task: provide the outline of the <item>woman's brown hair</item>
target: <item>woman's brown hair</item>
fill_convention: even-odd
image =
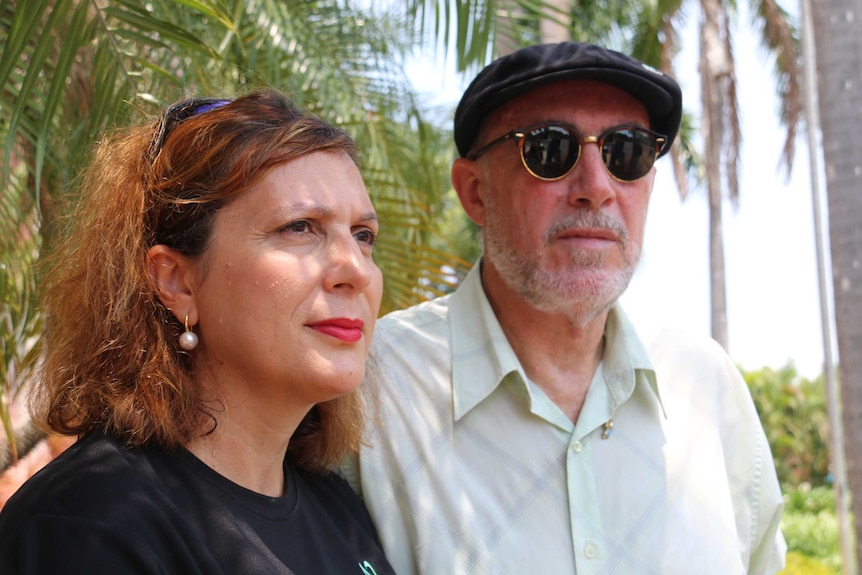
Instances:
[[[171,450],[212,429],[214,422],[200,387],[193,383],[191,358],[177,343],[183,327],[159,300],[150,281],[146,265],[148,248],[161,243],[195,259],[206,251],[216,212],[259,182],[273,167],[317,151],[342,151],[356,161],[355,144],[346,133],[295,107],[286,97],[275,91],[257,91],[232,101],[187,101],[170,108],[157,122],[112,135],[101,143],[81,181],[82,200],[73,216],[69,236],[49,258],[50,268],[42,301],[46,317],[43,362],[31,402],[36,420],[44,427],[60,434],[80,435],[99,428],[136,446],[154,443]],[[316,470],[331,467],[359,443],[362,425],[361,400],[356,392],[313,407],[291,440],[288,456],[298,466]]]

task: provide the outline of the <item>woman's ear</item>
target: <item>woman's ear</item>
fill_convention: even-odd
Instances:
[[[191,259],[162,244],[158,244],[150,248],[147,253],[147,273],[158,298],[180,323],[184,323],[187,316],[189,325],[195,325],[198,321],[193,288],[191,281],[193,277]]]
[[[481,227],[485,225],[485,199],[482,179],[479,165],[473,160],[458,157],[453,163],[451,171],[451,180],[465,212],[475,223]]]

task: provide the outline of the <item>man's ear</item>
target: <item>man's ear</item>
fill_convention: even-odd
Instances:
[[[190,259],[176,251],[162,244],[158,244],[150,248],[147,253],[147,273],[158,298],[180,323],[184,323],[187,316],[189,325],[195,325],[198,321],[193,288],[191,282],[193,277]]]
[[[451,180],[463,208],[472,221],[481,227],[485,225],[485,186],[479,166],[476,161],[464,158],[457,158],[453,163],[451,171]]]

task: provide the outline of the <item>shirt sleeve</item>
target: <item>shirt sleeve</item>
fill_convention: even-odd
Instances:
[[[754,538],[748,571],[749,575],[773,575],[783,570],[785,566],[787,546],[780,529],[780,521],[784,507],[782,497],[775,473],[772,456],[765,436],[762,431],[759,437],[757,460],[760,464],[760,469],[755,470],[755,474],[763,479],[758,499],[751,504],[757,511],[758,520],[753,532]]]
[[[728,356],[724,356],[724,376],[728,393],[724,423],[725,444],[729,455],[727,463],[731,484],[736,495],[735,510],[743,549],[749,550],[747,575],[774,575],[785,567],[786,544],[780,529],[780,520],[785,507],[770,447],[748,387],[739,369]]]

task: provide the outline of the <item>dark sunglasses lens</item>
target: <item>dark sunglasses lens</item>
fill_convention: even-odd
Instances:
[[[575,136],[564,128],[557,126],[545,126],[528,131],[522,142],[522,153],[524,163],[533,174],[539,178],[552,180],[560,178],[570,171],[578,159],[580,147]]]
[[[656,138],[649,132],[638,129],[620,129],[605,135],[602,144],[602,150],[603,160],[609,172],[618,179],[624,181],[634,181],[646,175],[655,163],[658,148]]]

